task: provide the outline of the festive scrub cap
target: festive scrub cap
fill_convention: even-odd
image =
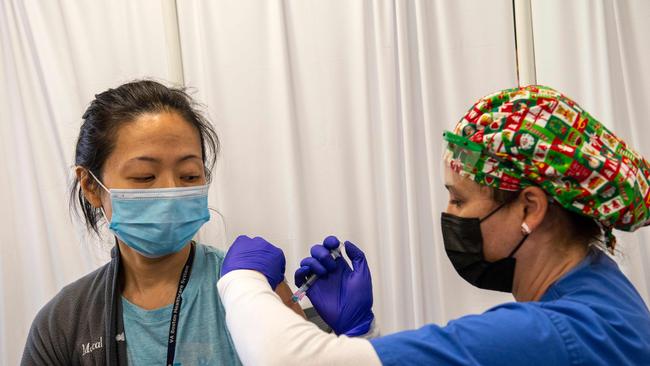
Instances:
[[[529,86],[520,88],[508,89],[481,98],[457,124],[453,133],[445,132],[443,136],[448,143],[444,161],[456,172],[471,179],[480,184],[503,190],[518,191],[530,185],[540,186],[558,203],[568,210],[596,219],[604,229],[607,245],[613,247],[615,240],[611,232],[612,228],[628,231],[650,224],[650,198],[649,189],[650,165],[646,160],[572,100],[551,88],[540,86]]]

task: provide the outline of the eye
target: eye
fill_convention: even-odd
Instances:
[[[191,182],[198,180],[201,177],[198,175],[189,175],[181,177],[183,180]]]
[[[142,183],[151,181],[156,178],[152,175],[148,175],[150,176],[145,176],[133,177],[129,178],[137,182],[142,182]]]
[[[452,206],[453,205],[457,207],[459,207],[461,206],[463,202],[461,200],[457,199],[450,199],[449,202]]]

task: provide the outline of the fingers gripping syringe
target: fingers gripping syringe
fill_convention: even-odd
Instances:
[[[319,277],[315,274],[311,274],[306,281],[299,289],[295,291],[292,297],[292,302],[296,303],[303,299],[307,291],[311,286]],[[341,257],[340,247],[338,247],[331,251],[330,254],[334,260]]]

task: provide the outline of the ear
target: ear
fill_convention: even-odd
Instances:
[[[548,210],[548,199],[545,191],[538,187],[532,186],[524,189],[521,193],[519,198],[524,207],[524,215],[522,223],[523,225],[525,223],[530,230],[532,232],[542,224]]]
[[[80,185],[83,194],[86,199],[94,208],[98,208],[102,207],[101,193],[101,189],[95,179],[91,176],[86,168],[79,166],[75,167],[75,173]]]

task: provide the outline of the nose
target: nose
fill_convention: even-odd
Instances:
[[[172,188],[181,187],[181,183],[180,178],[175,177],[175,175],[170,172],[169,173],[165,173],[161,174],[158,180],[156,187],[159,188]]]

